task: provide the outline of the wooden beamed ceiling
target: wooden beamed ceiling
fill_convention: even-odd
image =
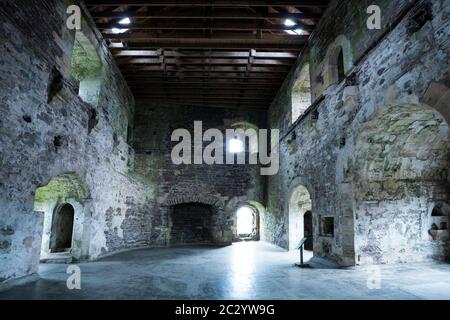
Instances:
[[[153,102],[168,102],[172,104],[267,110],[327,6],[329,0],[290,0],[280,1],[258,0],[169,0],[165,1],[111,0],[85,0],[91,14],[109,46],[138,103]],[[125,18],[129,18],[129,24],[123,24]]]

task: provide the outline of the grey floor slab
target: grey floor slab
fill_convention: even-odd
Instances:
[[[67,275],[67,265],[57,264],[41,264],[40,269],[40,280],[0,293],[0,299],[220,299],[396,299],[450,299],[450,264],[432,262],[416,264],[382,266],[378,269],[360,267],[347,269],[301,269],[294,266],[298,259],[298,253],[287,251],[263,242],[241,242],[228,247],[193,246],[174,248],[146,249],[125,252],[94,262],[78,264],[81,270],[81,290],[69,290],[66,285]],[[371,281],[377,273],[381,276],[374,289]]]

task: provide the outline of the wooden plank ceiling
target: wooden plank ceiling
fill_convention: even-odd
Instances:
[[[158,0],[150,1],[128,0],[85,0],[98,27],[109,44],[110,48],[138,103],[153,102],[169,102],[174,104],[247,109],[267,109],[271,103],[319,19],[328,5],[329,0],[288,0],[284,1],[254,0]]]

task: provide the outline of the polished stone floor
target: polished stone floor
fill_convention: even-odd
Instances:
[[[78,264],[81,270],[81,290],[67,290],[66,282],[69,275],[65,273],[68,265],[58,264],[41,264],[40,269],[41,280],[17,287],[0,293],[0,299],[245,299],[450,299],[450,264],[427,263],[387,266],[382,266],[379,270],[371,268],[331,269],[301,269],[294,266],[298,259],[298,253],[288,253],[279,248],[263,242],[241,242],[228,247],[217,248],[204,246],[137,250],[126,252],[95,262]],[[374,277],[380,275],[379,282]]]

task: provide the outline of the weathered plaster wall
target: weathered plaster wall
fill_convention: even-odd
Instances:
[[[35,193],[37,188],[47,185],[52,178],[67,173],[72,173],[78,176],[85,186],[90,197],[84,201],[85,220],[81,227],[86,250],[79,253],[80,257],[93,259],[108,252],[147,243],[146,225],[150,222],[149,214],[152,201],[147,196],[151,188],[134,177],[132,171],[134,159],[133,150],[128,146],[126,133],[133,114],[134,103],[132,94],[124,81],[99,33],[89,26],[93,23],[86,16],[81,30],[94,45],[102,62],[102,82],[98,104],[94,107],[82,101],[70,83],[70,69],[75,33],[66,28],[66,9],[69,2],[56,0],[33,1],[16,1],[3,1],[0,10],[0,111],[2,115],[0,124],[0,282],[36,273],[40,253],[44,214],[34,211]]]
[[[266,115],[261,112],[250,112],[235,110],[203,108],[205,107],[138,104],[136,110],[135,124],[133,141],[136,152],[136,172],[143,175],[149,183],[156,186],[155,193],[156,202],[152,219],[151,240],[156,243],[167,243],[167,238],[169,225],[168,218],[171,205],[183,203],[196,202],[207,204],[214,204],[219,214],[214,215],[220,220],[214,223],[216,227],[213,231],[215,242],[228,243],[232,238],[232,229],[235,211],[239,203],[249,200],[263,202],[264,186],[264,179],[260,174],[260,169],[258,165],[209,165],[205,164],[177,165],[173,164],[171,158],[172,147],[179,143],[170,141],[173,130],[183,128],[188,130],[193,138],[194,130],[194,121],[202,121],[203,132],[213,127],[222,131],[233,128],[233,124],[245,122],[264,129],[266,121]]]
[[[333,1],[310,40],[309,49],[298,61],[297,67],[286,81],[270,110],[269,121],[271,127],[281,129],[283,133],[280,143],[281,164],[280,175],[268,179],[268,201],[267,212],[262,220],[263,239],[288,248],[288,196],[294,187],[304,185],[311,194],[314,230],[314,256],[331,259],[343,265],[423,260],[431,256],[442,259],[447,255],[448,242],[437,245],[431,242],[426,227],[429,221],[430,209],[435,203],[449,198],[448,169],[448,127],[443,118],[448,119],[448,96],[449,74],[449,1],[370,1],[382,8],[383,30],[367,30],[366,25],[368,3],[364,1]],[[290,93],[301,68],[310,60],[313,97],[316,101],[307,113],[294,125],[290,125]],[[393,122],[377,119],[378,110],[393,107],[409,108],[410,121],[401,124],[399,133],[374,144],[371,152],[361,154],[361,139],[379,139],[379,133],[388,133]],[[383,179],[394,183],[395,187],[389,189],[384,185],[374,190],[372,184],[366,190],[361,182],[360,167],[355,163],[366,162],[362,167],[370,171],[371,163],[378,164],[374,169],[382,172]],[[337,85],[334,57],[343,48],[347,80]],[[320,216],[334,216],[335,232],[333,238],[320,236]],[[398,161],[402,172],[417,172],[406,176],[389,176],[388,171]],[[364,190],[375,196],[375,202],[365,202]],[[397,150],[389,144],[399,145],[405,144],[409,154]],[[416,112],[430,107],[439,110],[440,114],[430,111]],[[371,122],[376,132],[366,132]],[[381,231],[387,225],[392,225],[388,232]],[[400,185],[409,186],[403,194]],[[431,17],[422,9],[430,8]],[[431,140],[434,147],[427,147]]]

